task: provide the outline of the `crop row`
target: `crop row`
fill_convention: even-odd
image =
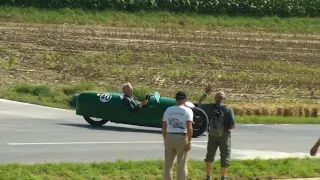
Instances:
[[[138,11],[162,11],[207,14],[220,14],[254,16],[273,16],[275,15],[283,17],[288,16],[320,16],[320,0],[1,0],[0,5],[20,6],[29,7],[31,6],[45,8],[78,8],[94,10],[104,10],[109,9],[133,12]]]
[[[257,104],[251,106],[243,107],[244,106],[234,104],[233,107],[234,112],[236,115],[245,116],[274,116],[293,117],[291,116],[298,117],[319,117],[320,115],[320,110],[318,107],[312,106],[307,107],[299,106],[285,106],[287,105],[273,107],[269,106],[266,105],[261,107],[257,106]]]
[[[301,62],[299,66],[285,62],[275,61],[235,61],[228,59],[220,59],[213,57],[210,60],[209,57],[190,56],[174,57],[169,54],[154,53],[142,53],[125,50],[114,52],[93,52],[95,53],[81,52],[68,53],[62,52],[56,52],[31,49],[24,46],[15,50],[7,48],[0,49],[1,58],[0,67],[7,70],[20,69],[29,69],[38,70],[42,72],[46,70],[50,71],[50,77],[60,82],[70,81],[76,76],[78,80],[83,79],[93,81],[102,82],[108,86],[110,86],[109,82],[116,86],[120,85],[129,78],[132,83],[141,83],[152,86],[160,86],[167,89],[167,91],[173,91],[175,87],[187,86],[191,88],[198,88],[205,85],[201,82],[214,82],[218,81],[215,87],[227,87],[233,89],[232,93],[238,93],[234,95],[229,95],[233,99],[250,99],[254,97],[255,101],[268,100],[275,98],[307,99],[317,102],[317,99],[309,99],[308,97],[311,93],[310,88],[319,89],[319,80],[316,75],[320,72],[320,68],[310,66]],[[125,66],[130,66],[132,71],[125,73]],[[315,96],[319,96],[319,92],[315,92]],[[240,97],[243,92],[247,94]],[[157,64],[163,64],[158,67]],[[43,78],[47,78],[45,74]],[[38,75],[37,78],[42,79]],[[108,77],[107,81],[104,77]]]

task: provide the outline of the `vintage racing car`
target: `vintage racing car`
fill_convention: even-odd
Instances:
[[[163,97],[157,92],[148,96],[149,102],[138,112],[132,112],[123,104],[122,100],[123,96],[121,93],[103,92],[81,92],[83,93],[75,94],[72,98],[71,104],[76,110],[76,114],[83,116],[88,123],[93,126],[101,126],[109,121],[111,122],[125,124],[142,126],[151,127],[156,127],[161,128],[163,115],[166,109],[171,106],[174,106],[176,103],[175,98]],[[208,124],[209,122],[208,117],[205,111],[209,112],[209,106],[204,105],[204,110],[196,106],[197,104],[191,102],[187,102],[186,106],[192,109],[194,113],[193,126],[193,137],[197,137],[202,135],[208,128]],[[140,101],[137,101],[139,105]]]

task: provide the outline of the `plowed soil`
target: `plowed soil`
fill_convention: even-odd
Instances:
[[[54,25],[42,25],[15,23],[0,23],[0,63],[1,87],[8,87],[11,83],[28,82],[52,84],[69,84],[84,81],[93,81],[105,87],[120,89],[122,84],[129,81],[133,84],[145,85],[151,88],[160,90],[164,94],[169,95],[179,89],[184,89],[192,95],[200,94],[206,83],[215,83],[215,90],[225,90],[233,100],[240,100],[273,101],[275,97],[294,100],[298,99],[312,103],[319,103],[320,90],[320,35],[296,34],[284,34],[257,32],[247,33],[232,31],[198,31],[158,29],[142,29],[89,26]],[[315,89],[315,95],[311,97],[311,89]]]

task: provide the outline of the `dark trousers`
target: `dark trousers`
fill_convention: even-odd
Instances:
[[[229,167],[230,163],[231,145],[231,132],[229,131],[225,131],[223,135],[221,137],[217,137],[210,135],[208,135],[207,152],[205,160],[205,162],[213,162],[216,154],[217,149],[219,146],[220,153],[221,151],[220,158],[221,168],[225,168]]]

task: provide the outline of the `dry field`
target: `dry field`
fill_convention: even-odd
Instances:
[[[238,114],[272,114],[276,115],[295,114],[320,114],[320,34],[288,34],[256,32],[239,32],[230,30],[218,31],[189,31],[185,29],[148,29],[120,28],[96,26],[48,25],[13,23],[0,23],[0,65],[1,85],[4,89],[13,83],[27,82],[59,85],[77,83],[83,81],[92,81],[102,88],[107,87],[120,91],[121,85],[129,81],[134,85],[144,85],[153,90],[157,90],[166,96],[170,96],[179,89],[187,91],[192,99],[197,99],[207,83],[214,83],[215,90],[223,90],[227,93],[230,103],[239,106],[236,110]],[[248,107],[261,107],[255,110],[248,110]],[[298,109],[292,110],[291,106]]]

